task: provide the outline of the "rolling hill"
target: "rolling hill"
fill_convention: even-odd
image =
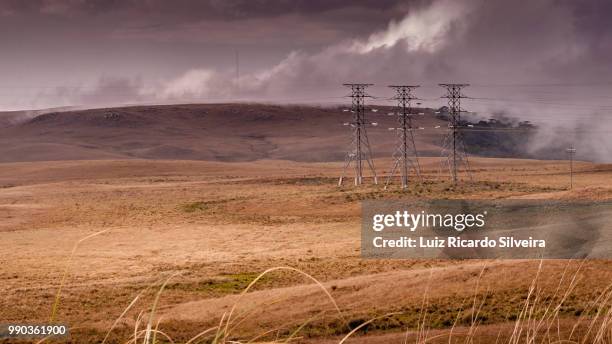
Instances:
[[[204,105],[165,105],[62,111],[43,113],[0,113],[0,162],[108,159],[164,159],[226,161],[249,161],[261,159],[281,159],[311,162],[339,161],[344,159],[350,140],[350,128],[342,124],[350,120],[350,114],[337,107],[291,106],[256,104],[208,104]],[[446,122],[436,117],[432,109],[422,109],[423,116],[416,116],[415,125],[426,129],[416,131],[415,135],[420,156],[439,156]],[[391,156],[395,142],[396,134],[387,128],[396,126],[395,116],[389,116],[390,107],[377,107],[379,111],[368,113],[368,120],[379,123],[368,130],[375,157]],[[467,137],[474,152],[479,152],[480,141]],[[483,143],[484,147],[496,141],[503,141],[489,135]]]

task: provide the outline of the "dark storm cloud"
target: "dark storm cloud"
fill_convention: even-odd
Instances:
[[[461,79],[480,83],[555,82],[571,78],[581,82],[610,77],[609,59],[612,48],[612,26],[606,15],[612,10],[612,3],[601,0],[572,1],[566,0],[541,0],[525,2],[518,6],[512,1],[467,0],[463,1],[327,0],[212,0],[208,1],[62,0],[0,0],[0,13],[4,14],[0,36],[10,54],[19,55],[19,49],[31,59],[34,53],[45,54],[45,59],[71,60],[84,67],[73,72],[123,77],[142,77],[144,84],[201,69],[232,75],[234,51],[241,51],[245,93],[255,96],[282,88],[291,93],[303,86],[315,87],[357,77],[374,82],[407,78],[417,81]]]
[[[98,74],[125,74],[124,70],[129,70],[129,74],[141,74],[146,79],[172,74],[197,66],[197,61],[217,69],[228,65],[227,55],[237,51],[251,56],[245,70],[272,64],[293,50],[316,50],[345,39],[358,37],[383,28],[389,20],[401,18],[410,4],[427,4],[422,0],[403,1],[391,0],[324,1],[320,0],[211,0],[207,1],[121,0],[0,0],[0,39],[4,50],[16,55],[26,55],[26,59],[33,59],[34,54],[45,53],[45,59],[65,61],[66,56],[81,64],[80,74],[95,74],[89,66],[104,64],[108,70]],[[142,70],[144,66],[157,70],[157,74]],[[22,56],[15,56],[15,61],[23,60]]]
[[[161,0],[140,1],[132,0],[31,0],[27,1],[13,0],[2,0],[0,4],[0,13],[7,15],[21,15],[42,14],[71,16],[76,15],[103,15],[107,14],[124,15],[135,17],[153,17],[170,21],[217,20],[232,20],[275,17],[288,14],[317,15],[326,12],[342,10],[348,8],[361,8],[369,10],[372,15],[378,12],[400,8],[407,2],[398,0],[355,0],[351,1],[337,0],[210,0],[206,1],[190,0],[177,0],[173,1]]]
[[[609,68],[609,62],[612,55],[612,23],[610,20],[610,13],[612,13],[612,1],[596,0],[572,1],[567,0],[564,4],[569,7],[572,14],[572,23],[576,33],[576,39],[584,46],[588,53],[581,56],[581,59],[576,62],[581,64],[580,73],[571,70],[573,77],[578,78],[577,82],[584,81],[593,81],[598,79],[605,82],[604,78],[610,78],[612,75],[612,68]],[[557,71],[562,73],[562,70]]]

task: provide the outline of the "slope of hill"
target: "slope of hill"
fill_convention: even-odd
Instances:
[[[191,104],[187,105],[165,105],[79,110],[62,109],[44,113],[37,111],[0,113],[0,162],[100,159],[163,159],[229,161],[251,161],[261,159],[280,159],[309,162],[342,161],[350,144],[351,129],[346,122],[351,121],[351,114],[339,107],[328,107],[251,104]],[[491,123],[479,122],[480,130],[467,130],[464,135],[469,154],[493,157],[552,158],[548,155],[538,156],[526,153],[530,134],[523,131],[492,130]],[[419,109],[420,115],[414,115],[415,138],[420,156],[438,156],[448,122],[432,109]],[[375,157],[391,157],[397,140],[396,132],[387,129],[397,126],[396,117],[387,115],[394,108],[383,106],[375,106],[378,111],[368,111],[368,121],[379,123],[367,129]],[[511,124],[498,123],[504,129]]]
[[[343,159],[350,140],[350,128],[342,124],[350,120],[350,114],[339,108],[250,104],[209,104],[205,105],[171,105],[97,109],[46,113],[26,120],[22,123],[7,125],[0,128],[0,161],[28,161],[127,158],[244,161],[263,159],[285,159],[299,161],[331,161]],[[391,155],[396,136],[387,128],[395,126],[395,117],[386,115],[391,108],[379,107],[380,111],[370,113],[369,120],[380,124],[369,129],[370,138],[375,156],[386,156]],[[442,139],[439,132],[417,132],[417,139],[420,153],[426,155],[438,154],[438,146]],[[425,110],[428,115],[419,117],[416,125],[432,127],[445,124],[440,119],[434,119],[432,110]]]

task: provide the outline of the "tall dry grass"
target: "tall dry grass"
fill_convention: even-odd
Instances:
[[[502,340],[502,329],[500,329],[495,343],[516,344],[612,344],[612,284],[603,290],[599,295],[575,321],[569,333],[562,332],[560,311],[578,284],[580,272],[584,261],[579,262],[579,266],[573,273],[569,273],[569,268],[573,261],[568,262],[559,280],[552,297],[545,297],[545,290],[539,286],[544,262],[542,259],[514,322],[509,337]],[[394,312],[374,317],[351,328],[343,312],[326,286],[308,273],[294,267],[280,266],[265,270],[250,282],[246,288],[240,293],[229,311],[221,315],[219,323],[215,326],[203,330],[188,340],[184,344],[208,343],[213,344],[274,343],[288,343],[301,339],[298,334],[311,322],[325,314],[325,310],[305,322],[287,336],[281,338],[278,334],[282,328],[268,329],[249,339],[239,339],[234,334],[241,324],[252,316],[256,308],[237,313],[238,307],[243,298],[264,276],[277,271],[286,271],[304,276],[314,284],[326,297],[346,330],[346,335],[338,339],[339,344],[345,343],[368,325],[383,318],[401,315],[403,312]],[[474,287],[474,295],[471,299],[471,306],[464,310],[463,305],[469,300],[463,300],[450,329],[439,331],[432,335],[428,323],[429,285],[433,271],[431,271],[422,301],[416,329],[407,328],[403,343],[408,344],[411,334],[414,338],[414,343],[419,344],[438,342],[471,344],[479,342],[480,313],[487,298],[488,290],[480,297],[480,283],[486,270],[486,263],[479,274]],[[140,311],[134,323],[133,331],[130,337],[123,340],[125,344],[139,343],[146,344],[175,343],[172,337],[162,329],[162,318],[157,316],[159,302],[167,283],[179,273],[175,273],[164,279],[158,280],[137,294],[111,325],[100,344],[107,344],[110,335],[121,321],[135,306],[145,293],[160,284],[150,309]],[[106,231],[101,231],[85,237],[76,243],[70,255],[54,300],[50,318],[55,321],[60,303],[60,297],[68,276],[70,264],[79,244]],[[458,320],[468,312],[470,325],[458,330]],[[46,336],[37,343],[43,343],[51,338]]]

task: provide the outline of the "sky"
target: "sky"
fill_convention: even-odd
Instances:
[[[573,129],[572,140],[585,141],[584,136],[594,136],[585,147],[604,157],[612,156],[611,132],[612,84],[612,0],[537,0],[520,2],[500,0],[203,0],[0,0],[0,111],[73,106],[89,107],[197,102],[253,101],[287,103],[337,104],[347,102],[342,83],[353,82],[375,83],[370,92],[374,103],[391,105],[389,84],[422,85],[416,92],[424,106],[437,107],[444,105],[443,90],[437,83],[470,83],[463,93],[472,98],[464,100],[463,107],[483,118],[505,116],[545,123],[552,129],[550,135],[542,135],[543,145],[559,138],[557,127]]]
[[[437,82],[463,82],[475,85],[468,93],[484,98],[510,98],[509,94],[520,96],[524,93],[555,94],[551,100],[589,104],[594,96],[611,97],[612,84],[612,23],[607,16],[612,10],[612,2],[601,0],[536,0],[527,2],[470,0],[397,1],[393,0],[210,0],[206,1],[124,0],[0,0],[0,88],[0,110],[40,108],[71,105],[93,106],[143,102],[212,101],[239,99],[286,102],[334,102],[345,93],[340,85],[345,82],[369,82],[377,85],[372,92],[382,97],[387,96],[386,84],[423,84],[421,93],[431,97],[438,96]]]
[[[409,6],[393,1],[282,0],[278,1],[252,0],[175,1],[153,0],[140,1],[20,0],[0,0],[0,39],[1,45],[0,82],[3,92],[0,102],[0,109],[4,110],[71,105],[90,105],[150,101],[169,101],[185,99],[235,98],[240,95],[251,98],[284,98],[286,94],[270,96],[263,85],[251,85],[258,76],[271,70],[294,53],[315,54],[337,43],[366,36],[377,30],[384,30],[389,21],[402,18]],[[244,80],[245,94],[237,93],[236,58],[237,53],[240,74]]]

